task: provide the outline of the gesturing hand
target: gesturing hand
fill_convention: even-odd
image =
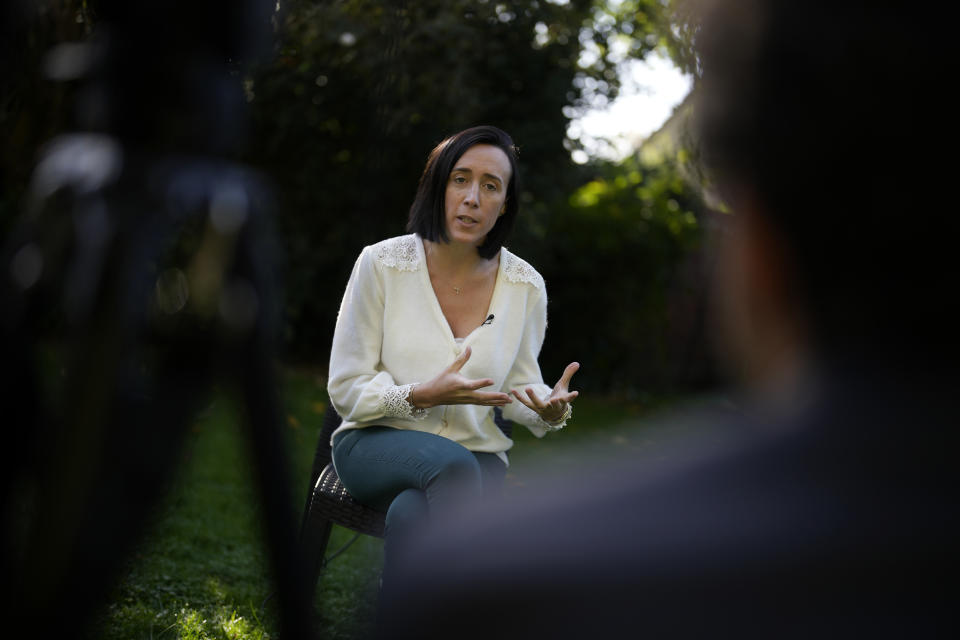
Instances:
[[[572,377],[579,369],[579,363],[573,362],[568,365],[549,396],[545,398],[539,398],[531,387],[525,389],[526,397],[516,390],[512,390],[512,394],[523,404],[540,415],[545,422],[556,422],[563,418],[567,410],[568,404],[580,394],[576,391],[568,391],[569,384]]]
[[[507,393],[478,391],[493,384],[494,380],[488,378],[472,380],[459,373],[472,354],[469,345],[451,364],[433,379],[428,382],[419,384],[411,390],[407,400],[417,408],[427,408],[440,405],[465,404],[492,406],[501,406],[513,402]]]

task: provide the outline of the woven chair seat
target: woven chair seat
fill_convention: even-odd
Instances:
[[[385,513],[359,503],[350,495],[342,484],[332,464],[330,440],[333,433],[342,421],[331,405],[326,411],[316,449],[301,527],[300,539],[301,549],[310,580],[311,597],[315,590],[319,576],[327,562],[325,555],[333,524],[338,525],[359,533],[380,538],[384,538]],[[497,407],[494,420],[507,437],[511,437],[513,424],[504,418]],[[339,551],[330,557],[339,555]]]
[[[325,518],[336,524],[360,533],[380,538],[384,538],[384,513],[359,503],[349,494],[342,484],[332,463],[326,465],[321,472],[314,488],[310,510],[316,512],[316,516]]]

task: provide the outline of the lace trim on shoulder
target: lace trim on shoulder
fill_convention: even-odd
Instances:
[[[530,264],[511,253],[504,251],[502,255],[505,260],[504,267],[504,274],[509,281],[514,283],[523,282],[530,284],[538,288],[544,288],[544,282],[542,277]]]
[[[382,265],[402,271],[418,271],[420,263],[416,244],[418,240],[416,235],[407,235],[385,241],[375,247],[375,257]]]
[[[417,383],[412,383],[398,386],[394,385],[385,387],[381,392],[378,404],[378,412],[382,413],[386,417],[413,419],[423,419],[426,415],[426,410],[414,408],[408,401],[408,397],[410,392]]]

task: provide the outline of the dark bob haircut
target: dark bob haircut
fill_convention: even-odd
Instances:
[[[507,188],[504,214],[500,216],[483,243],[477,249],[480,256],[488,260],[495,256],[508,236],[518,212],[518,192],[519,178],[516,146],[507,133],[493,126],[476,126],[447,137],[431,151],[419,183],[418,189],[409,213],[407,231],[416,233],[425,239],[436,242],[448,242],[445,209],[445,198],[448,179],[458,160],[470,148],[479,144],[491,145],[500,148],[506,155],[511,165],[511,176]]]

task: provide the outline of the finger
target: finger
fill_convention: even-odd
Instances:
[[[564,389],[568,388],[571,379],[574,374],[579,370],[580,366],[578,362],[571,362],[565,369],[559,381],[558,382],[558,386],[562,385]]]
[[[474,395],[472,404],[478,404],[486,406],[501,406],[512,403],[512,401],[509,395],[503,393],[485,392],[481,392]]]
[[[513,396],[525,406],[535,412],[537,412],[536,407],[526,398],[517,391],[513,389],[511,392]]]
[[[563,415],[566,410],[566,402],[559,396],[552,396],[541,401],[541,407],[536,410],[542,419],[549,421],[553,421],[558,419]]]
[[[494,385],[494,380],[487,378],[489,379],[466,380],[464,384],[464,388],[470,390],[477,390],[486,387]]]
[[[455,372],[459,372],[460,370],[465,364],[470,357],[472,352],[471,347],[467,346],[463,351],[453,362],[450,366],[448,370]]]
[[[562,391],[554,390],[549,399],[551,401],[555,400],[562,403],[568,403],[570,402],[579,395],[579,391]]]
[[[525,390],[527,395],[531,400],[535,408],[538,413],[542,412],[546,407],[545,402],[539,398],[536,394],[532,388],[528,388]]]

